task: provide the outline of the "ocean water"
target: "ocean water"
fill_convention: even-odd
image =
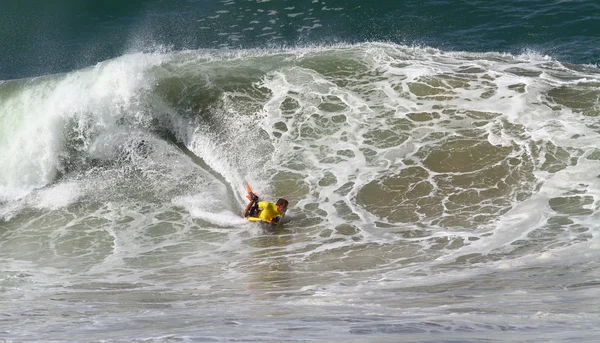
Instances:
[[[594,1],[317,1],[110,1],[90,3],[53,0],[45,2],[18,1],[0,5],[0,335],[0,342],[596,342],[600,333],[600,69],[600,4]],[[245,181],[265,200],[288,199],[291,204],[283,227],[275,230],[243,220]]]

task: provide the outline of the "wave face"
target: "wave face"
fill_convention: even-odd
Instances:
[[[241,50],[199,50],[127,54],[75,72],[0,82],[0,291],[7,324],[2,336],[17,341],[203,340],[207,339],[298,340],[439,341],[440,335],[460,342],[569,339],[592,342],[598,321],[598,287],[600,171],[599,126],[600,73],[596,68],[564,63],[536,54],[463,53],[379,43],[366,43],[312,48]],[[287,198],[291,203],[284,229],[273,233],[241,219],[245,180],[265,199]]]

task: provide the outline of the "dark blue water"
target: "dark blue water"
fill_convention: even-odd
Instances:
[[[0,4],[0,79],[6,80],[73,70],[133,51],[164,49],[224,49],[288,47],[383,41],[409,45],[429,46],[447,51],[502,52],[517,54],[526,51],[534,51],[564,62],[597,65],[600,60],[600,3],[594,0],[574,1],[517,0],[503,1],[421,1],[413,0],[381,1],[346,0],[223,0],[81,1],[73,0],[27,1],[8,0]]]

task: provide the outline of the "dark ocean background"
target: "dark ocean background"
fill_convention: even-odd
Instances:
[[[177,50],[188,49],[236,49],[325,45],[341,43],[380,42],[433,47],[448,51],[501,52],[517,54],[530,50],[570,63],[596,65],[600,60],[600,3],[593,1],[526,0],[522,1],[380,1],[365,2],[360,0],[334,1],[253,0],[249,1],[181,0],[163,1],[81,1],[49,0],[44,2],[4,0],[0,14],[0,48],[0,79],[10,79],[63,72],[80,68],[133,51],[144,51],[162,48]]]
[[[600,1],[510,0],[501,1],[167,0],[154,1],[0,0],[0,342],[247,342],[594,343],[600,334]],[[263,200],[288,199],[290,206],[281,227],[263,226],[243,219],[246,181]]]

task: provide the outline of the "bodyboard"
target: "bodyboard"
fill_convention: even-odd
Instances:
[[[274,226],[281,226],[281,225],[283,222],[285,217],[285,213],[281,215],[281,219],[276,223],[272,223],[269,221],[262,218],[256,217],[246,217],[247,220],[255,222],[261,222],[271,224]]]

